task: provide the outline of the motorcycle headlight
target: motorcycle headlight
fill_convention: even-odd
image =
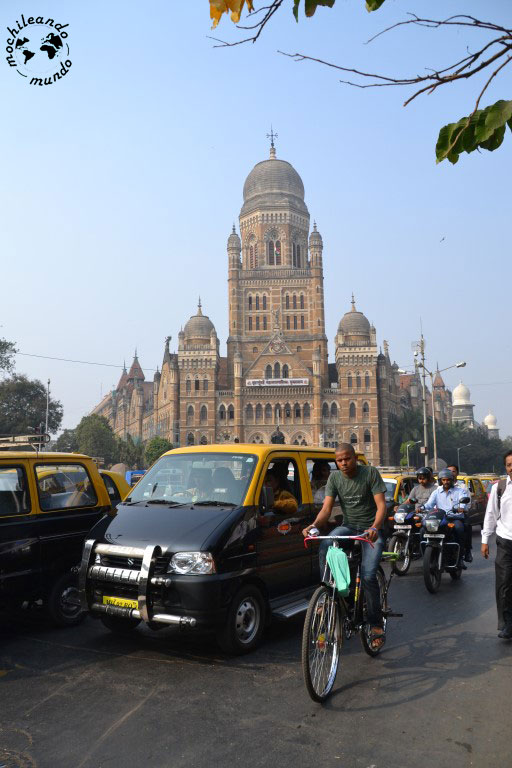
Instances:
[[[406,514],[404,511],[399,511],[395,513],[394,518],[395,522],[400,524],[405,522]]]
[[[215,573],[215,563],[212,555],[208,552],[179,552],[174,555],[171,560],[167,569],[167,573],[172,573],[192,575],[201,575]]]
[[[440,524],[438,519],[434,518],[431,518],[426,520],[425,524],[427,532],[436,532],[439,530],[439,526]]]

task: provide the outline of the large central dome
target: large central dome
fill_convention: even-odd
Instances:
[[[241,215],[245,215],[260,207],[274,207],[281,205],[292,205],[301,212],[308,214],[308,210],[304,200],[304,186],[300,176],[289,162],[275,158],[275,148],[271,147],[270,159],[257,163],[248,176],[244,184],[243,193],[244,203],[242,208]]]

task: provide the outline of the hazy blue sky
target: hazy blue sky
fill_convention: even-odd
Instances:
[[[480,34],[404,29],[364,45],[369,36],[412,11],[421,14],[485,13],[486,18],[511,26],[512,10],[506,0],[394,0],[372,15],[365,12],[363,0],[337,0],[334,10],[320,8],[313,19],[295,23],[288,0],[256,44],[218,50],[207,35],[234,39],[239,34],[226,17],[212,34],[207,0],[126,0],[39,3],[37,12],[68,24],[71,70],[61,82],[45,87],[31,86],[3,61],[0,65],[1,119],[0,251],[2,263],[1,335],[16,342],[21,352],[113,364],[119,369],[17,356],[17,371],[52,382],[52,392],[64,404],[64,426],[73,427],[119,379],[123,358],[130,364],[135,346],[148,377],[161,362],[165,336],[171,333],[175,347],[179,329],[195,311],[199,293],[224,347],[227,334],[227,238],[241,207],[243,182],[255,163],[267,157],[270,123],[278,131],[277,154],[292,163],[304,180],[307,205],[323,236],[327,333],[332,344],[337,325],[355,292],[357,305],[377,327],[378,341],[389,340],[391,357],[403,367],[412,364],[411,342],[419,337],[421,316],[430,367],[468,361],[461,378],[469,386],[479,421],[490,408],[496,413],[502,436],[512,433],[512,369],[506,312],[511,292],[510,244],[512,136],[509,132],[500,151],[464,156],[456,166],[435,164],[434,147],[440,126],[469,113],[482,81],[451,87],[401,108],[408,92],[396,89],[360,90],[341,85],[335,71],[310,63],[295,63],[276,51],[300,52],[376,72],[405,75],[448,64],[477,44]],[[18,0],[2,0],[0,18],[4,36],[18,17],[36,12]],[[491,86],[482,105],[510,96],[510,72]],[[444,379],[452,387],[458,383],[459,371],[448,371]]]

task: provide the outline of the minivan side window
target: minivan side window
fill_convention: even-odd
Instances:
[[[326,486],[329,477],[332,472],[338,470],[335,461],[318,458],[308,458],[306,461],[307,474],[310,482],[314,508],[316,513],[320,510],[324,502]],[[338,499],[336,498],[330,520],[333,521],[342,514]]]
[[[94,487],[84,466],[79,464],[68,464],[56,465],[42,464],[35,466],[35,470],[40,506],[42,511],[50,511],[71,508],[79,508],[97,505],[97,497]]]
[[[104,474],[100,474],[103,480],[109,495],[111,502],[113,506],[117,505],[121,500],[120,494],[114,482],[110,476]]]
[[[3,465],[0,469],[0,517],[21,514],[27,514],[31,512],[30,496],[25,471],[23,467],[14,465],[10,466]]]
[[[272,488],[274,492],[274,505],[272,511],[275,514],[285,515],[286,517],[297,516],[301,504],[302,494],[298,466],[294,460],[286,458],[277,458],[269,463],[266,472],[264,483]]]

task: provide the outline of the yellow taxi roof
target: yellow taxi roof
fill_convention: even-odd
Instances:
[[[0,459],[36,459],[40,461],[41,459],[62,460],[68,460],[79,459],[81,460],[90,459],[90,457],[83,454],[66,452],[39,452],[31,450],[27,451],[22,451],[0,450]]]
[[[271,452],[290,451],[304,453],[319,453],[331,457],[335,455],[335,449],[326,447],[314,446],[300,446],[285,444],[221,443],[223,444],[215,444],[186,446],[170,450],[162,455],[167,455],[181,453],[227,453],[231,454],[236,453],[250,453],[260,457],[264,457]],[[355,451],[358,458],[365,457],[364,453]]]

